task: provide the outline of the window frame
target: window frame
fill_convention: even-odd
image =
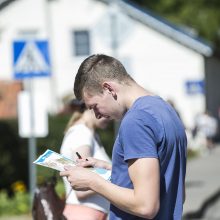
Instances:
[[[73,30],[72,34],[73,36],[74,51],[73,52],[74,56],[78,56],[76,57],[82,56],[86,56],[90,55],[91,46],[90,39],[90,32],[88,30],[84,29],[80,30]]]

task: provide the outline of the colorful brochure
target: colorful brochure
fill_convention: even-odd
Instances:
[[[35,164],[47,167],[54,169],[58,171],[65,171],[64,166],[74,166],[77,164],[76,161],[74,161],[64,156],[53,151],[48,149],[33,162]],[[110,180],[111,176],[111,171],[109,170],[104,169],[100,168],[95,168],[95,167],[93,168],[89,168],[91,171],[96,173],[103,177],[106,180]]]

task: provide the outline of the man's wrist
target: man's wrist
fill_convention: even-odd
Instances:
[[[102,177],[97,174],[96,173],[92,179],[90,179],[89,186],[90,189],[96,192],[98,192],[100,187],[102,187],[103,181],[107,181],[102,178],[104,177]]]

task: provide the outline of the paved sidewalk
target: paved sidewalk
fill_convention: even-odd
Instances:
[[[217,145],[212,152],[192,160],[188,161],[187,167],[186,180],[186,200],[184,206],[184,211],[183,215],[188,217],[187,219],[201,219],[202,216],[204,217],[202,219],[220,219],[220,205],[219,207],[220,201],[220,145]]]

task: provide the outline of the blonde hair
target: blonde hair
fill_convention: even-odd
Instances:
[[[82,115],[86,109],[86,107],[85,103],[76,99],[72,99],[70,102],[70,103],[74,108],[73,113],[71,117],[68,122],[64,131],[64,134],[66,134],[66,133],[70,127],[74,125],[76,121],[78,121],[82,116]]]
[[[78,121],[82,116],[83,112],[77,111],[75,112],[74,112],[68,122],[64,131],[64,134],[66,134],[66,133],[70,127],[74,125],[76,121]]]

